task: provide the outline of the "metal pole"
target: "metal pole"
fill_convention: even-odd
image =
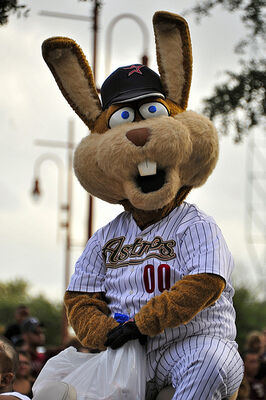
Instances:
[[[74,142],[74,133],[73,120],[70,120],[68,126],[68,137],[67,168],[67,203],[65,209],[66,209],[67,217],[65,225],[66,229],[65,248],[65,263],[64,286],[65,291],[69,283],[70,277],[71,239],[72,212],[72,172],[73,156],[72,145]],[[62,328],[62,343],[65,344],[68,338],[68,321],[65,308],[63,305]]]
[[[67,167],[68,172],[67,179],[67,215],[66,238],[66,250],[67,258],[65,273],[65,290],[69,284],[70,276],[70,260],[71,238],[72,216],[72,179],[73,173],[72,175],[73,155],[72,148],[71,144],[74,143],[74,131],[73,120],[70,120],[68,130],[68,145],[67,160],[68,158]]]
[[[96,81],[97,77],[97,50],[98,28],[98,22],[99,4],[100,6],[99,0],[95,0],[94,2],[93,23],[93,66],[92,64],[94,77],[95,85],[97,85]],[[92,236],[93,232],[93,218],[94,204],[94,200],[93,196],[89,194],[88,203],[88,226],[87,231],[88,235],[88,239]]]
[[[98,31],[98,20],[99,4],[98,0],[95,0],[94,6],[93,19],[93,33],[94,31],[93,40],[93,71],[95,83],[96,85],[97,66],[97,49]]]

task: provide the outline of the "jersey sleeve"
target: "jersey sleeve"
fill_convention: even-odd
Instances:
[[[76,263],[74,272],[70,280],[69,285],[67,289],[68,291],[89,292],[105,292],[105,265],[102,258],[102,247],[98,238],[97,231],[88,242],[82,254]]]
[[[204,221],[200,221],[187,228],[181,240],[180,248],[182,268],[184,275],[191,275],[203,273],[209,273],[219,275],[226,281],[228,281],[231,275],[233,268],[233,260],[224,238],[218,226],[214,222]]]

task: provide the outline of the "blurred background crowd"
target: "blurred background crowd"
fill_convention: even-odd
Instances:
[[[15,379],[13,383],[13,388],[15,392],[18,392],[32,398],[32,387],[41,370],[49,358],[53,357],[61,351],[70,346],[74,347],[81,352],[88,352],[89,349],[84,348],[78,340],[78,339],[73,336],[68,336],[65,341],[66,342],[56,346],[48,344],[46,338],[46,326],[37,317],[31,315],[29,307],[23,304],[19,304],[16,308],[14,313],[13,322],[5,327],[2,337],[7,338],[12,344],[18,353],[19,363]],[[1,346],[1,335],[0,337],[0,348]],[[0,372],[3,366],[0,365]]]

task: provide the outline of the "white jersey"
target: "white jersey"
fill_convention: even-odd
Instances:
[[[235,320],[235,313],[232,303],[232,299],[234,292],[230,279],[233,267],[233,260],[220,230],[214,220],[199,210],[196,206],[184,202],[181,206],[173,210],[168,216],[143,230],[138,227],[130,213],[126,212],[122,213],[107,225],[96,232],[88,242],[83,253],[77,262],[68,289],[69,291],[92,292],[105,292],[112,317],[116,313],[123,313],[132,317],[153,297],[159,295],[165,290],[169,290],[174,284],[185,276],[202,273],[208,273],[217,274],[226,280],[226,286],[220,298],[211,306],[198,313],[188,324],[166,329],[160,334],[148,340],[147,351],[155,350],[163,345],[195,335],[204,335],[217,336],[225,339],[234,340],[236,335]]]

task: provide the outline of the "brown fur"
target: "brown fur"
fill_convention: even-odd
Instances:
[[[215,302],[220,296],[225,286],[224,280],[217,275],[205,274],[188,275],[174,284],[170,291],[165,291],[159,296],[155,296],[145,305],[141,309],[135,316],[136,323],[142,334],[154,336],[160,333],[167,327],[176,327],[182,324],[186,324],[198,313]]]
[[[132,206],[132,204],[127,200],[123,200],[121,203],[126,211],[128,211],[132,214],[134,219],[137,224],[142,230],[151,225],[159,221],[164,218],[172,211],[182,203],[191,190],[193,188],[184,186],[178,192],[175,198],[168,204],[161,209],[148,211],[139,210]]]
[[[110,312],[106,303],[101,293],[94,293],[66,292],[65,295],[64,300],[67,312],[68,319],[82,345],[89,348],[102,350],[105,349],[104,345],[108,331],[119,325],[113,318],[108,316]]]

